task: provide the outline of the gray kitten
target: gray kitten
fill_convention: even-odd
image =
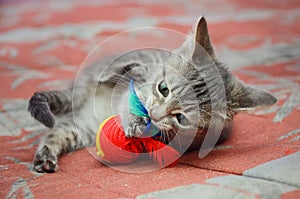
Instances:
[[[229,72],[227,67],[216,59],[212,45],[209,37],[206,20],[202,17],[197,24],[194,32],[193,39],[187,39],[182,46],[170,53],[162,50],[152,49],[134,51],[121,55],[109,57],[96,62],[87,68],[82,76],[75,83],[73,88],[61,91],[48,91],[36,92],[30,100],[28,109],[33,117],[51,129],[42,140],[35,155],[33,163],[35,169],[39,172],[55,172],[58,168],[58,156],[66,152],[92,145],[100,122],[113,114],[120,114],[126,136],[143,137],[148,120],[161,131],[161,141],[172,146],[182,152],[189,150],[199,149],[209,127],[215,127],[222,126],[223,131],[220,137],[216,135],[220,141],[224,139],[229,131],[234,115],[241,111],[274,104],[276,100],[271,94],[246,86]],[[129,80],[133,80],[136,93],[145,106],[149,113],[150,118],[139,117],[129,112],[128,100],[129,86]]]

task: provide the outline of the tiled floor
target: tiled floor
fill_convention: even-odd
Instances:
[[[0,6],[0,89],[0,198],[129,198],[206,198],[300,198],[300,121],[300,77],[300,34],[299,13],[300,3],[296,1],[238,1],[234,0],[200,1],[125,1],[48,1],[19,1],[1,1]],[[31,163],[40,137],[45,133],[46,129],[33,120],[26,111],[28,99],[35,90],[60,89],[67,87],[75,76],[83,60],[96,45],[116,34],[133,28],[152,27],[168,28],[186,34],[201,15],[205,16],[208,22],[210,33],[219,59],[228,65],[240,79],[253,86],[270,91],[278,98],[278,103],[270,108],[236,115],[231,138],[213,151],[203,159],[198,159],[198,151],[182,156],[176,167],[147,172],[150,168],[146,161],[139,163],[137,168],[126,166],[114,168],[106,167],[96,160],[89,152],[94,151],[94,146],[64,155],[60,159],[58,172],[51,174],[39,174],[32,170]],[[137,47],[141,44],[163,46],[168,49],[176,48],[182,42],[180,34],[163,34],[148,30],[145,35],[133,35],[129,38],[120,35],[102,45],[103,55],[125,48]]]

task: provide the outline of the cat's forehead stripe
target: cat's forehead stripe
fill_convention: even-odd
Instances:
[[[182,93],[183,89],[184,91],[184,86],[178,84],[173,86],[170,88],[170,91],[173,93]]]
[[[164,80],[166,76],[166,69],[167,68],[163,67],[163,76]]]

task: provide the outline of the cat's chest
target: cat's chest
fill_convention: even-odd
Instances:
[[[99,85],[95,93],[91,98],[89,102],[87,103],[90,108],[90,109],[100,121],[102,121],[108,117],[109,117],[114,114],[113,111],[112,96],[113,92],[113,88],[108,86],[102,85],[100,87]]]

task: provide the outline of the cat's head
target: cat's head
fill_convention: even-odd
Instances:
[[[162,67],[158,74],[151,76],[154,77],[151,90],[151,94],[147,99],[146,106],[149,111],[150,117],[154,124],[164,131],[182,129],[186,130],[198,128],[206,128],[210,123],[211,117],[221,117],[228,121],[232,120],[233,116],[240,111],[244,110],[248,110],[271,105],[277,102],[271,94],[248,86],[244,84],[234,76],[230,72],[224,65],[216,59],[213,47],[210,41],[206,20],[202,17],[196,25],[192,38],[187,40],[180,48],[175,50],[170,57],[165,63],[165,67]],[[212,103],[216,103],[223,97],[226,101],[226,108],[225,112],[218,109],[217,104],[212,111]]]

